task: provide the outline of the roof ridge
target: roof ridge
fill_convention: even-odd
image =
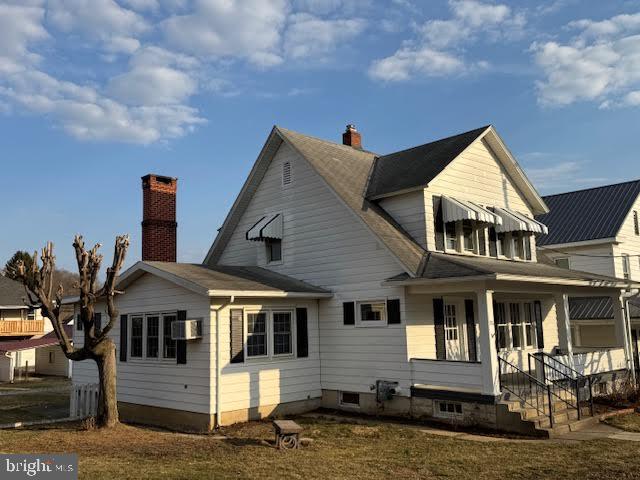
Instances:
[[[382,158],[400,153],[406,152],[426,146],[431,144],[450,139],[461,136],[466,135],[473,132],[482,130],[483,131],[492,126],[492,124],[485,125],[487,126],[480,127],[463,132],[451,135],[444,137],[428,142],[424,143],[400,150],[395,151],[379,156]]]
[[[278,125],[274,125],[275,129],[283,133],[291,133],[305,137],[314,140],[318,141],[345,149],[349,149],[353,151],[358,151],[364,153],[368,153],[377,157],[381,156],[377,153],[369,150],[355,148],[351,146],[336,142],[315,136],[306,134],[298,131],[285,128]]]
[[[640,179],[634,179],[636,180],[631,180],[599,186],[585,188],[571,191],[558,193],[554,194],[546,195],[542,197],[544,199],[566,195],[596,190],[634,183],[640,183]]]

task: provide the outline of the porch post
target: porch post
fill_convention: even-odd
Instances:
[[[562,353],[567,355],[567,363],[570,368],[575,369],[575,363],[573,353],[573,344],[571,336],[569,302],[569,298],[567,294],[556,294],[554,297],[556,307],[556,311],[558,334],[559,346],[562,351]]]
[[[499,369],[499,365],[495,340],[496,336],[495,331],[493,307],[493,291],[489,290],[481,290],[476,292],[477,297],[479,333],[480,353],[480,359],[482,367],[482,376],[483,386],[482,393],[485,395],[500,396]]]
[[[628,327],[627,326],[626,315],[624,305],[625,299],[618,294],[611,296],[613,307],[614,323],[617,345],[622,346],[624,349],[626,366],[631,372],[633,369],[632,353]]]

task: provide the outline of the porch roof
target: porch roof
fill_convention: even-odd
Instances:
[[[611,297],[573,297],[569,299],[570,320],[614,320],[613,305]],[[632,318],[640,318],[640,299],[634,298],[629,301],[629,313]]]
[[[385,284],[419,284],[451,280],[467,281],[476,280],[495,280],[528,281],[579,286],[619,288],[640,288],[640,283],[607,276],[562,268],[543,263],[506,260],[501,260],[485,257],[449,254],[430,252],[426,255],[420,274],[414,279],[405,273],[386,279]]]

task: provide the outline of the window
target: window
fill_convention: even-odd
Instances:
[[[444,308],[445,324],[445,336],[446,340],[458,340],[458,333],[456,311],[456,304],[445,304]]]
[[[36,315],[35,314],[35,310],[31,309],[27,312],[27,320],[35,320]]]
[[[133,358],[141,358],[143,355],[143,317],[133,317],[131,323],[131,343],[130,356]]]
[[[522,320],[520,314],[520,303],[509,303],[509,308],[511,329],[512,347],[515,348],[523,348],[523,327]]]
[[[457,250],[458,242],[457,235],[456,222],[447,222],[445,225],[446,248],[450,250]]]
[[[511,302],[507,304],[499,302],[494,305],[494,316],[496,329],[497,343],[498,350],[522,349],[527,347],[532,348],[536,348],[536,326],[532,302]]]
[[[622,259],[622,266],[623,278],[627,280],[631,279],[630,278],[630,266],[629,255],[627,254],[623,254]]]
[[[532,260],[531,235],[527,234],[526,233],[523,237],[524,259],[527,260]]]
[[[565,257],[561,258],[556,258],[554,261],[557,267],[568,269],[570,268],[570,262],[568,257]]]
[[[267,317],[265,312],[261,312],[259,313],[250,313],[247,317],[247,357],[258,357],[267,355]]]
[[[475,252],[474,230],[472,222],[468,220],[464,220],[462,224],[463,241],[464,251]]]
[[[512,236],[513,250],[512,248],[514,258],[518,258],[523,259],[524,257],[524,246],[523,244],[524,240],[524,236],[520,233],[514,234]]]
[[[273,312],[273,348],[274,355],[287,355],[293,353],[292,346],[292,316],[291,312]]]
[[[49,363],[52,364],[55,362],[55,352],[51,351],[49,353]]]
[[[158,316],[150,316],[146,318],[147,324],[147,344],[146,357],[151,358],[157,358],[159,353],[159,333],[160,325]]]
[[[340,392],[340,404],[347,406],[352,406],[351,407],[360,405],[360,398],[359,393],[351,392]]]
[[[282,172],[282,185],[285,186],[290,185],[292,180],[291,175],[291,163],[287,161],[283,163]]]
[[[267,254],[267,260],[269,263],[273,262],[282,261],[282,241],[279,239],[267,239],[265,242]]]
[[[494,311],[495,323],[496,327],[497,343],[499,349],[506,349],[508,346],[508,328],[505,307],[505,303],[496,303]]]
[[[634,225],[634,229],[635,235],[640,235],[640,227],[638,215],[638,211],[633,210],[635,211],[633,213]]]
[[[176,358],[176,341],[171,338],[172,323],[177,319],[175,314],[163,315],[163,358],[167,359],[172,358],[170,359]]]
[[[386,324],[386,305],[385,301],[373,301],[369,302],[358,302],[359,322],[362,325],[379,325]]]
[[[506,233],[502,232],[498,232],[500,233],[497,233],[497,243],[496,241],[497,248],[497,252],[498,256],[507,256],[508,254],[507,244],[506,237]]]
[[[461,417],[463,414],[462,404],[457,402],[437,402],[436,407],[435,416],[447,418],[456,417]]]

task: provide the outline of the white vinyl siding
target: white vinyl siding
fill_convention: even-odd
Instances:
[[[568,259],[570,268],[576,270],[588,272],[596,274],[611,276],[615,275],[613,256],[613,248],[611,244],[604,244],[585,247],[567,247],[557,248],[558,251],[543,249],[540,252],[554,262],[558,259]]]
[[[629,255],[630,277],[633,280],[640,281],[640,236],[636,234],[635,229],[634,212],[640,211],[640,198],[635,201],[632,208],[628,214],[616,238],[619,243],[613,246],[613,250],[617,257],[615,260],[615,270],[618,277],[622,278],[624,272],[622,255]]]
[[[416,191],[381,199],[379,202],[380,206],[396,220],[409,234],[416,242],[424,248],[426,248],[425,209],[424,190]]]
[[[145,275],[128,287],[124,295],[117,297],[117,305],[121,314],[129,314],[129,326],[130,330],[132,317],[138,314],[186,310],[191,318],[203,317],[203,339],[187,342],[187,365],[177,365],[175,359],[159,361],[155,359],[130,359],[126,362],[119,362],[120,320],[117,320],[109,336],[116,342],[118,365],[118,401],[203,413],[212,413],[213,405],[210,394],[215,378],[212,374],[210,359],[212,350],[211,345],[211,325],[208,298],[194,293],[167,281],[146,273]],[[73,383],[97,383],[97,370],[93,361],[73,362]],[[84,343],[83,332],[74,331],[74,342],[78,347]],[[98,311],[102,311],[103,325],[107,325],[108,317],[102,304],[98,304]]]

